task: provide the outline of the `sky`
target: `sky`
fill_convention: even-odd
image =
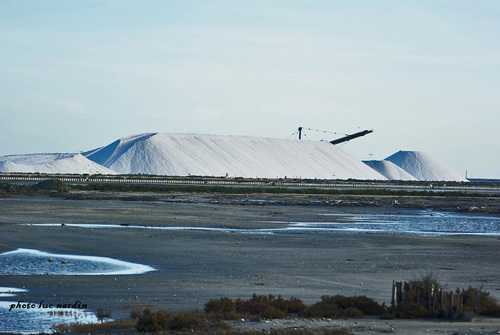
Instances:
[[[298,126],[304,127],[303,140],[330,140],[365,129],[375,132],[339,146],[360,160],[383,159],[400,150],[423,151],[462,175],[475,178],[500,178],[500,0],[423,0],[415,1],[369,0],[183,1],[123,0],[0,0],[0,155],[54,152],[81,152],[104,146],[122,137],[149,132],[191,133],[295,138]]]

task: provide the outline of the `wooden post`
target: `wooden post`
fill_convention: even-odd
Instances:
[[[432,305],[433,297],[433,284],[429,285],[427,295],[427,308],[430,309]]]
[[[397,284],[397,288],[398,300],[397,302],[398,304],[402,302],[403,300],[402,288],[403,284],[400,280]]]
[[[439,307],[443,312],[443,314],[446,309],[446,304],[445,293],[442,288],[439,288],[439,292],[440,298],[439,303]]]
[[[454,317],[453,316],[453,291],[449,291],[448,296],[448,307],[447,305],[448,311],[447,316],[450,318]]]
[[[457,304],[457,315],[460,319],[462,317],[463,305],[463,291],[457,290],[458,295]]]
[[[439,293],[436,287],[435,288],[433,284],[432,286],[433,294],[433,304],[432,302],[433,309],[437,309],[438,307],[438,293]]]
[[[396,307],[397,303],[397,298],[396,287],[396,283],[393,279],[392,290],[391,306]]]
[[[404,282],[403,292],[402,299],[402,300],[406,301],[408,293],[410,290],[410,286],[408,282]]]

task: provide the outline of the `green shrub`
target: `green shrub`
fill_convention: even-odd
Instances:
[[[251,315],[256,315],[262,318],[262,314],[267,310],[269,310],[267,314],[272,314],[272,310],[271,312],[270,309],[272,306],[269,298],[263,295],[257,295],[254,293],[251,299],[246,301],[239,299],[236,302],[236,307],[238,312],[242,314]]]
[[[282,311],[284,311],[288,313],[301,313],[307,307],[300,299],[293,297],[289,299],[284,299],[280,296],[279,295],[277,299],[271,300],[271,304],[278,309]]]
[[[289,329],[272,329],[270,333],[272,335],[314,335],[314,332],[304,329],[291,329],[287,328]]]
[[[242,315],[251,316],[256,316],[267,319],[284,318],[289,313],[302,313],[307,307],[300,299],[296,298],[285,299],[280,296],[276,298],[272,295],[258,295],[254,293],[251,299],[245,301],[239,298],[235,301],[232,300],[226,297],[218,299],[213,299],[206,303],[204,308],[206,313],[216,317],[227,319],[239,319]]]
[[[340,295],[333,296],[322,296],[321,301],[312,305],[301,314],[307,317],[327,317],[331,318],[354,317],[361,317],[364,315],[381,315],[385,311],[384,307],[379,304],[372,299],[365,296],[360,296],[348,297]]]
[[[287,312],[281,310],[271,305],[267,307],[260,313],[259,312],[259,317],[263,319],[279,319],[284,318],[287,316]]]
[[[383,314],[383,317],[387,319],[395,318],[402,319],[428,318],[436,318],[440,317],[441,313],[440,311],[431,308],[427,308],[423,305],[412,302],[413,303],[405,303],[399,304],[396,308],[392,307],[388,308],[387,312]]]
[[[353,332],[345,329],[324,329],[323,334],[326,335],[355,335]]]
[[[336,295],[332,297],[330,296],[323,296],[321,299],[326,302],[333,303],[337,304],[340,308],[345,310],[350,307],[356,308],[366,315],[380,315],[384,312],[384,308],[374,300],[365,296],[360,296],[348,297],[340,295]]]
[[[364,316],[363,312],[357,308],[355,307],[348,307],[344,310],[344,314],[343,312],[345,318],[363,318]]]
[[[173,315],[169,319],[168,325],[168,329],[175,330],[191,330],[206,329],[207,327],[206,321],[205,317],[195,312],[188,312],[186,313],[181,313]]]
[[[169,313],[162,311],[152,312],[151,309],[147,308],[138,316],[135,328],[140,331],[144,332],[148,332],[164,330],[168,329],[169,324],[168,320],[169,316]]]
[[[393,320],[397,318],[394,312],[394,311],[390,310],[392,311],[387,311],[383,313],[380,317],[380,319],[387,320]]]
[[[242,317],[236,312],[236,304],[230,298],[224,297],[219,299],[212,299],[206,303],[204,308],[205,312],[214,316],[230,320],[233,319],[238,319]]]
[[[192,330],[205,329],[207,326],[205,317],[195,312],[191,312],[175,314],[170,314],[164,311],[160,311],[154,312],[147,308],[141,314],[134,313],[137,318],[135,329],[144,332],[148,332],[166,330]]]
[[[223,331],[232,331],[234,330],[230,325],[225,322],[221,320],[217,320],[211,324],[210,327],[211,329]]]
[[[311,318],[319,317],[334,318],[338,318],[342,317],[342,311],[337,304],[323,301],[314,304],[305,309],[301,315],[307,317],[313,317]]]
[[[468,309],[476,314],[486,315],[489,316],[500,317],[500,307],[496,299],[490,296],[490,292],[483,291],[481,286],[479,289],[470,287],[464,291],[463,297],[464,311],[466,306]]]

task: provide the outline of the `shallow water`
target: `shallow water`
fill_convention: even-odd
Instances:
[[[96,314],[86,309],[82,303],[78,302],[73,302],[67,304],[55,305],[51,305],[46,302],[41,302],[35,303],[23,301],[21,296],[17,300],[7,301],[0,301],[0,332],[4,333],[37,334],[41,332],[48,333],[54,332],[54,326],[61,324],[67,324],[76,322],[84,323],[99,322]],[[0,287],[0,298],[8,297],[12,298],[28,291],[25,289],[6,287]],[[109,321],[112,319],[105,319],[102,321]]]
[[[67,308],[42,308],[38,308],[39,303],[33,303],[29,305],[33,308],[22,308],[22,306],[26,306],[30,303],[25,302],[21,303],[19,308],[11,308],[11,305],[17,305],[19,301],[0,301],[0,332],[5,332],[27,334],[38,333],[43,332],[52,334],[54,325],[63,324],[67,324],[76,322],[83,323],[99,322],[95,313],[83,309]]]
[[[334,226],[345,230],[353,229],[363,231],[363,230],[382,233],[408,234],[415,235],[471,235],[500,236],[500,217],[477,215],[428,211],[412,211],[394,215],[384,215],[380,214],[372,215],[368,214],[360,215],[342,215],[342,218],[345,222],[334,224]],[[296,226],[307,226],[311,223],[297,223]],[[325,214],[328,216],[335,217],[339,217],[339,215]]]
[[[122,261],[110,258],[104,257],[58,254],[29,249],[20,249],[0,254],[0,275],[37,275],[41,274],[60,275],[106,275],[129,274],[139,274],[156,270],[150,266]],[[83,323],[98,322],[96,314],[87,310],[83,303],[73,301],[66,304],[56,305],[51,305],[46,302],[26,302],[20,297],[16,300],[11,299],[27,291],[27,289],[0,287],[0,298],[9,298],[9,301],[0,301],[0,332],[7,332],[28,334],[42,332],[49,333],[53,332],[53,326],[75,322]]]
[[[131,225],[77,224],[65,224],[69,227],[77,227],[91,229],[140,229],[163,230],[194,230],[252,234],[304,234],[349,233],[384,233],[408,235],[433,236],[458,235],[469,235],[500,236],[500,218],[495,216],[475,215],[429,211],[409,211],[391,215],[377,214],[334,214],[326,213],[318,216],[318,221],[307,222],[283,221],[260,221],[260,223],[281,224],[281,228],[228,228],[206,227],[166,227]],[[62,226],[59,224],[36,224],[40,226]],[[324,217],[330,217],[330,221],[323,221]]]
[[[86,256],[49,253],[31,249],[19,249],[14,251],[0,254],[0,275],[34,275],[38,274],[61,275],[107,275],[130,274],[140,274],[156,270],[150,266],[127,262],[105,257]]]

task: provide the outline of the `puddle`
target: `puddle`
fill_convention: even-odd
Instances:
[[[104,257],[74,255],[58,254],[29,249],[17,249],[17,250],[0,254],[0,275],[100,275],[118,275],[141,274],[156,270],[150,266]]]
[[[12,297],[17,295],[17,293],[22,293],[27,292],[27,290],[18,288],[2,287],[0,287],[0,298],[7,297]]]
[[[20,302],[16,301],[0,301],[0,332],[28,334],[49,333],[54,332],[54,326],[61,324],[66,324],[78,322],[81,323],[97,323],[98,319],[95,313],[86,310],[71,308],[38,308],[39,304],[24,302],[19,306],[25,306],[29,304],[34,307],[28,309],[20,307],[11,309],[12,304],[15,306]]]
[[[156,270],[149,266],[105,257],[59,254],[30,249],[17,249],[17,250],[0,254],[0,275],[126,275],[141,274]],[[28,290],[21,288],[0,287],[0,299],[9,299],[9,301],[0,300],[0,333],[17,333],[26,334],[53,333],[55,325],[74,323],[95,323],[99,321],[95,313],[87,310],[87,305],[79,301],[75,301],[63,303],[35,302],[24,301],[20,296]]]
[[[0,333],[32,334],[47,333],[53,333],[55,325],[74,323],[95,323],[99,322],[96,314],[87,310],[85,305],[78,301],[66,304],[49,304],[45,302],[34,303],[22,301],[20,297],[17,301],[0,301]],[[0,298],[9,297],[14,297],[21,293],[27,292],[27,289],[4,287],[0,287]],[[105,319],[102,321],[111,321],[111,319]]]

